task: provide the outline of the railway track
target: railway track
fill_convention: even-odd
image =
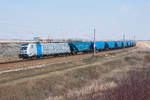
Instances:
[[[26,60],[18,60],[16,61],[12,61],[0,62],[0,65],[3,64],[15,63],[19,62],[28,61]]]
[[[58,56],[51,56],[45,57],[37,58],[23,59],[18,58],[20,59],[18,60],[12,60],[4,62],[5,61],[1,62],[0,61],[0,65],[5,64],[16,63],[21,62],[32,61],[30,60],[34,61],[32,60],[37,60],[50,59],[63,57],[67,57],[65,55],[62,55]],[[77,54],[80,55],[87,55],[85,53],[83,54]],[[78,56],[76,55],[66,55],[69,56]]]
[[[88,54],[83,54],[75,55],[65,56],[49,57],[45,58],[33,59],[26,59],[24,60],[22,59],[14,61],[13,60],[11,61],[4,62],[0,62],[0,71],[13,69],[22,68],[28,67],[30,66],[41,65],[45,64],[54,63],[61,62],[74,59],[79,59],[89,57],[93,55],[94,54],[90,53]],[[119,49],[106,51],[98,52],[97,55],[102,55],[111,54],[124,51],[130,50],[135,48],[137,47],[130,47],[132,48]]]
[[[21,72],[13,73],[6,72],[6,74],[2,74],[1,72],[0,79],[0,84],[4,84],[6,83],[15,81],[21,79],[28,78],[40,75],[44,75],[45,74],[54,72],[59,71],[61,71],[74,68],[75,67],[79,67],[90,64],[89,61],[91,59],[87,58],[81,58],[83,59],[70,60],[71,63],[68,62],[67,64],[67,60],[66,62],[65,60],[66,64],[62,62],[62,64],[58,64],[57,66],[57,63],[55,63],[53,64],[55,65],[51,64],[46,67],[45,65],[45,68],[41,67],[39,67],[44,69],[40,70],[42,69],[34,69],[29,71],[25,71]],[[98,63],[102,63],[113,60],[114,59],[119,59],[124,56],[124,57],[133,52],[138,49],[130,48],[130,49],[129,53],[127,48],[124,52],[124,50],[119,50],[118,53],[114,52],[115,51],[108,53],[103,53],[106,54],[110,54],[110,56],[105,56],[104,59],[101,59],[101,62]],[[11,72],[15,72],[15,68],[14,70],[13,68]],[[103,54],[99,55],[101,54],[97,55],[97,56],[101,56]],[[48,67],[51,65],[53,67]],[[84,60],[84,64],[83,62]],[[63,67],[62,65],[63,63]]]

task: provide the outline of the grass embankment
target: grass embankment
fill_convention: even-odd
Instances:
[[[140,68],[147,65],[149,61],[145,59],[144,54],[150,54],[150,52],[144,53],[146,52],[140,52],[142,53],[137,52],[139,53],[131,54],[130,56],[126,55],[116,59],[115,58],[110,60],[110,58],[104,57],[96,57],[86,60],[80,61],[82,62],[73,63],[68,65],[68,64],[65,66],[71,66],[71,68],[64,70],[52,72],[49,72],[37,75],[33,77],[29,77],[7,82],[5,83],[0,84],[0,100],[42,100],[47,98],[47,100],[79,100],[99,100],[99,98],[102,98],[102,100],[125,100],[125,99],[108,99],[104,97],[116,97],[118,96],[113,94],[117,93],[117,89],[119,90],[121,82],[123,82],[122,78],[123,79],[128,79],[130,76],[127,72],[131,73],[128,71],[135,68],[138,69],[133,71],[140,71]],[[126,100],[130,100],[131,99],[127,99]],[[74,67],[72,66],[75,65]],[[129,83],[131,82],[126,82]]]
[[[98,64],[90,66],[88,65],[84,65],[78,66],[61,71],[52,72],[44,74],[44,73],[33,77],[29,77],[13,81],[10,81],[4,80],[8,83],[1,82],[4,83],[0,85],[0,99],[4,100],[8,100],[12,99],[17,100],[42,100],[50,96],[59,96],[63,95],[69,91],[67,90],[71,90],[75,88],[80,88],[88,84],[91,80],[98,79],[101,73],[105,73],[110,71],[115,68],[104,67],[101,65],[96,65]],[[93,58],[89,61],[82,61],[85,63],[97,62],[98,58]],[[69,65],[72,67],[72,64]],[[7,77],[9,80],[8,74]],[[74,63],[73,64],[74,66]]]
[[[69,91],[68,94],[66,94],[62,96],[58,96],[53,98],[50,97],[46,100],[150,100],[150,76],[150,65],[149,67],[150,61],[150,52],[138,52],[133,56],[125,57],[123,63],[125,64],[126,61],[126,65],[124,65],[125,69],[123,70],[117,71],[121,73],[116,74],[110,78],[111,77],[107,78],[105,76],[105,80],[110,80],[103,84],[100,84],[100,80],[96,80],[91,83],[92,84],[81,89],[77,89],[76,91]],[[115,64],[109,63],[107,63],[107,65],[112,66]],[[123,77],[118,78],[116,77],[121,76]],[[109,72],[109,76],[111,75]],[[147,54],[149,55],[144,55]],[[131,68],[128,67],[130,66]],[[126,68],[126,72],[125,70]],[[140,53],[142,54],[139,54]],[[116,76],[117,75],[119,76]]]

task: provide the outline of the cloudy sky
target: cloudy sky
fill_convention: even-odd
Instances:
[[[127,39],[133,39],[134,35],[136,36],[136,39],[150,39],[150,0],[0,0],[0,39],[31,39],[36,36],[41,36],[39,37],[45,38],[49,36],[51,38],[57,38],[61,39],[63,38],[68,39],[66,38],[83,39],[93,39],[93,29],[96,28],[96,40],[103,40],[105,39],[110,40],[117,40],[122,39],[123,32],[125,34]]]

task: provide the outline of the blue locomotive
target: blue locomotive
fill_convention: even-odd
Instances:
[[[22,44],[21,47],[19,57],[21,58],[25,58],[40,57],[54,55],[64,55],[68,54],[71,55],[69,54],[75,55],[79,52],[92,52],[94,48],[94,42],[66,42],[62,43],[32,43]],[[119,49],[123,48],[132,47],[136,45],[136,42],[134,41],[96,41],[95,43],[95,47],[96,51],[106,50],[107,48],[107,50],[110,49],[108,50],[115,49]]]

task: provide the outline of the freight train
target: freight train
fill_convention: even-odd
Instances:
[[[32,43],[22,44],[20,50],[19,57],[24,59],[33,58],[38,58],[48,56],[67,55],[75,55],[79,53],[80,52],[84,52],[84,53],[88,52],[92,52],[94,48],[94,42],[77,42],[73,41],[73,42],[54,43]],[[123,48],[132,47],[136,45],[136,42],[134,41],[96,41],[95,44],[95,50],[97,51],[108,50],[115,49],[119,49]]]

